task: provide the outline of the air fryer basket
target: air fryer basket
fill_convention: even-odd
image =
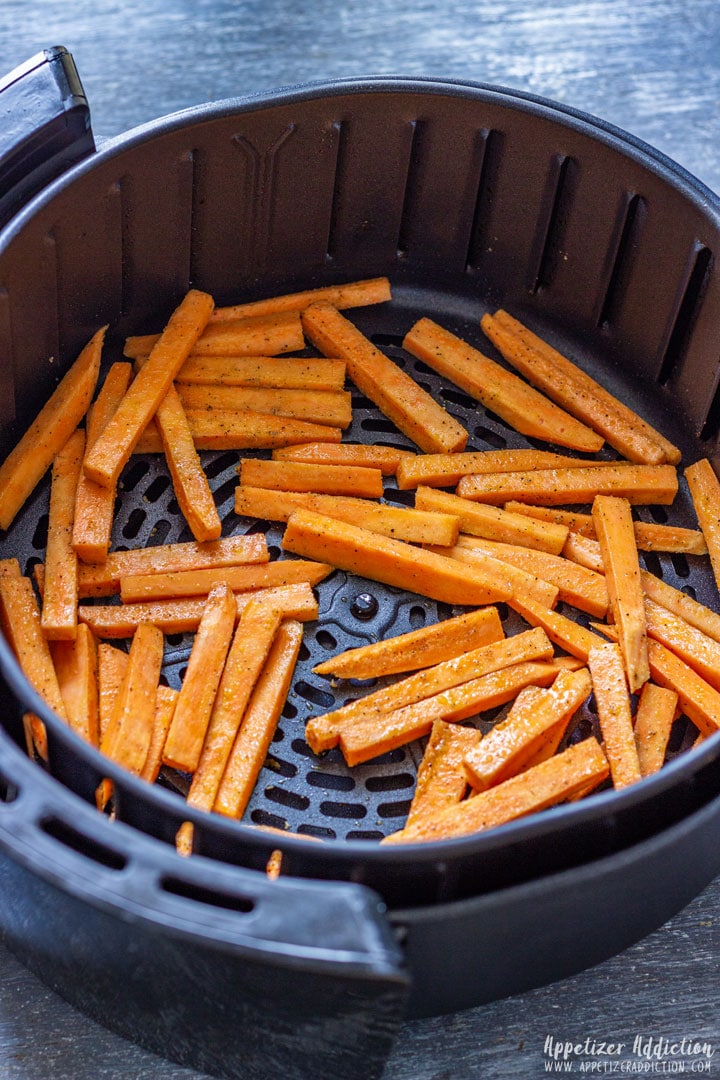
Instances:
[[[720,871],[720,778],[717,736],[687,754],[692,732],[674,741],[671,761],[658,776],[624,792],[606,792],[473,838],[402,848],[379,847],[377,840],[404,822],[421,748],[414,744],[349,771],[335,750],[318,759],[303,740],[304,720],[359,691],[312,675],[312,667],[330,652],[419,626],[458,611],[337,572],[319,586],[321,618],[308,626],[293,688],[244,824],[188,810],[169,772],[152,788],[115,768],[54,718],[24,681],[4,641],[0,750],[3,925],[8,942],[42,977],[89,1013],[161,1053],[220,1075],[262,1076],[270,1058],[305,1076],[307,1050],[318,1076],[376,1075],[401,1017],[458,1009],[567,975],[616,951],[663,922]],[[552,103],[488,86],[374,78],[301,88],[189,110],[132,132],[94,153],[86,124],[69,144],[84,157],[18,210],[0,233],[0,416],[7,448],[96,327],[109,322],[107,361],[120,357],[124,335],[157,329],[190,285],[204,288],[220,303],[381,274],[392,279],[393,302],[351,313],[352,319],[466,425],[476,449],[531,445],[492,415],[401,350],[402,336],[416,318],[427,314],[495,356],[478,327],[482,312],[503,305],[574,356],[682,448],[685,462],[713,452],[717,440],[718,199],[663,156],[603,123]],[[140,546],[190,538],[162,462],[150,456],[133,459],[124,472],[113,545]],[[233,514],[237,453],[203,454],[226,534],[263,529],[279,555],[281,530]],[[38,489],[0,545],[28,570],[44,551],[48,484]],[[647,568],[713,607],[718,595],[705,563],[691,557],[645,555]],[[345,439],[412,445],[354,390],[354,421]],[[48,770],[26,759],[20,714],[29,706],[47,721]],[[165,672],[177,686],[189,653],[190,638],[180,635],[167,642]],[[116,816],[112,823],[94,811],[94,790],[103,775],[114,780]],[[195,823],[195,855],[184,861],[173,852],[176,829],[188,818]],[[70,72],[73,117],[83,105],[68,56],[58,51],[44,61]],[[283,850],[282,878],[269,884],[263,868],[274,848]],[[683,485],[672,520],[696,525]],[[265,825],[320,839],[322,844],[247,827]],[[250,1029],[240,1068],[234,1024]],[[57,949],[58,932],[72,925],[72,947]],[[576,734],[591,730],[595,717],[585,710]],[[410,500],[389,485],[387,498],[400,504]],[[503,611],[508,633],[524,626]]]

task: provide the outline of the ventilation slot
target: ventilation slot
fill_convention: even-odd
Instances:
[[[478,265],[489,242],[486,225],[489,219],[497,183],[504,136],[498,131],[483,129],[477,134],[481,145],[482,160],[478,188],[466,261],[467,269],[471,271]]]
[[[608,277],[597,319],[598,327],[609,327],[616,317],[626,292],[631,273],[634,248],[638,242],[644,223],[646,211],[645,200],[640,196],[627,193],[618,216],[617,241],[611,249],[609,264],[611,268]]]
[[[63,821],[57,818],[50,818],[41,823],[42,830],[50,837],[79,854],[92,861],[113,870],[123,870],[127,861],[123,854],[97,842],[86,835],[76,830]]]
[[[673,325],[658,376],[658,381],[662,386],[669,381],[685,354],[689,340],[709,282],[714,262],[712,252],[706,247],[695,242],[689,260],[685,286]]]
[[[328,232],[328,238],[326,248],[326,254],[329,261],[336,257],[336,247],[335,238],[338,234],[338,224],[340,217],[340,193],[344,186],[340,179],[346,174],[346,163],[347,141],[346,122],[336,121],[331,125],[331,130],[335,138],[337,149],[335,171],[335,180]]]
[[[562,239],[574,189],[577,172],[577,165],[574,159],[556,154],[551,160],[537,231],[536,244],[537,256],[530,262],[536,269],[527,282],[529,290],[534,293],[550,286],[554,277],[558,263],[562,256]]]
[[[176,878],[169,877],[162,880],[161,887],[167,893],[213,907],[246,914],[252,912],[255,906],[254,901],[244,896],[236,896],[204,887]]]
[[[422,157],[421,145],[424,126],[422,122],[410,121],[412,133],[409,158],[409,166],[407,176],[398,236],[397,251],[398,257],[405,257],[409,249],[411,232],[410,223],[418,216],[415,212],[419,186],[419,170],[415,165]]]

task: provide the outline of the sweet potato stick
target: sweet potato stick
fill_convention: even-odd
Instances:
[[[707,554],[707,547],[701,531],[677,526],[651,522],[633,521],[637,550],[656,551],[702,555]],[[538,520],[548,521],[567,526],[570,531],[592,539],[597,539],[591,514],[551,507],[534,506],[515,501],[510,501],[505,504],[505,510],[530,516]]]
[[[438,812],[461,801],[468,788],[463,761],[464,757],[482,738],[481,732],[474,728],[436,720],[433,724],[428,742],[417,775],[417,780],[405,827],[416,826],[433,818]]]
[[[72,544],[79,558],[87,563],[99,563],[105,560],[110,546],[116,496],[115,486],[103,487],[88,479],[83,472],[79,479],[76,497]],[[96,400],[89,410],[86,425],[86,451],[92,446],[103,430],[127,390],[132,374],[132,366],[125,362],[117,362],[111,366]]]
[[[168,765],[186,772],[194,772],[197,767],[212,709],[236,622],[236,604],[231,588],[226,582],[219,582],[210,590],[200,623],[195,637],[163,752],[163,760]]]
[[[177,384],[258,387],[285,389],[343,390],[345,382],[345,361],[329,358],[246,356],[234,357],[198,356],[189,356],[182,366],[176,378]]]
[[[441,546],[450,546],[457,540],[459,525],[458,518],[449,514],[423,511],[417,509],[381,504],[368,499],[309,492],[290,492],[240,485],[235,490],[235,512],[241,515],[267,520],[286,522],[296,509],[306,509],[400,540],[417,543],[432,543]]]
[[[601,450],[603,438],[514,374],[487,357],[464,341],[428,318],[420,318],[405,336],[403,343],[405,349],[476,399],[487,409],[496,414],[517,431],[527,436],[582,451],[593,452]]]
[[[337,568],[451,604],[478,606],[510,599],[519,588],[546,593],[553,588],[500,562],[488,557],[484,567],[462,567],[454,560],[310,511],[298,510],[290,516],[282,541],[284,549],[311,559],[324,560]],[[547,597],[545,602],[551,605],[555,600]]]
[[[101,641],[98,647],[98,676],[100,733],[102,737],[107,730],[129,661],[129,654],[118,648]],[[149,748],[145,763],[139,776],[149,782],[153,782],[157,779],[162,763],[163,748],[178,697],[178,690],[160,683],[157,688],[156,701]]]
[[[305,345],[298,313],[287,312],[273,315],[226,320],[203,327],[202,331],[192,346],[189,356],[234,356],[275,355],[303,349]],[[159,340],[160,335],[153,334],[127,337],[123,354],[131,359],[140,359],[149,355]]]
[[[128,575],[121,578],[120,593],[123,602],[142,602],[154,600],[207,595],[220,576],[235,593],[307,582],[310,586],[315,586],[332,572],[333,566],[308,560],[288,559],[255,566],[239,566],[223,568],[220,572],[216,569],[187,570],[164,574]]]
[[[342,678],[366,679],[413,671],[439,663],[486,644],[502,640],[505,635],[497,609],[488,606],[402,634],[345,651],[313,667],[314,673]]]
[[[552,684],[540,694],[520,694],[504,719],[500,720],[465,757],[466,778],[476,791],[482,791],[523,770],[527,761],[560,729],[564,733],[572,717],[591,692],[590,674],[585,667],[575,671],[561,671]]]
[[[699,525],[705,539],[716,584],[720,589],[720,482],[710,462],[706,457],[685,468],[685,475]]]
[[[49,639],[73,639],[77,631],[78,574],[77,556],[72,545],[72,539],[76,492],[81,472],[85,443],[85,432],[77,428],[53,460],[46,551],[46,579],[42,602],[41,623],[44,634]]]
[[[270,449],[319,440],[339,442],[343,436],[340,428],[289,418],[251,412],[200,411],[187,409],[186,414],[196,450],[229,450]],[[134,448],[135,453],[161,453],[163,449],[161,438],[154,421],[150,421]]]
[[[187,410],[206,411],[218,410],[227,412],[245,411],[291,418],[347,429],[352,421],[352,406],[350,393],[344,390],[327,390],[195,385],[177,383],[178,392],[183,405]]]
[[[328,303],[321,302],[312,305],[303,312],[302,321],[306,335],[325,355],[340,357],[346,361],[348,375],[362,393],[367,397],[409,438],[426,452],[453,452],[464,449],[469,434],[456,420],[408,375],[376,347],[347,319]]]
[[[603,782],[609,774],[609,767],[601,746],[593,736],[572,746],[519,775],[446,809],[431,819],[425,819],[416,827],[409,827],[389,835],[382,843],[396,843],[437,840],[468,834],[493,827],[554,805]]]
[[[552,452],[532,449],[506,449],[486,451],[471,451],[453,454],[420,454],[404,458],[398,467],[397,482],[399,490],[408,490],[422,485],[429,487],[447,487],[456,485],[463,476],[484,473],[525,471],[538,468],[577,467],[597,465],[595,460],[567,456]]]
[[[414,452],[383,445],[370,445],[354,443],[324,443],[318,442],[280,448],[272,451],[272,459],[324,464],[354,465],[380,469],[383,475],[395,475],[402,459],[415,457]]]
[[[643,591],[630,507],[626,499],[598,495],[593,502],[592,514],[604,565],[612,620],[618,627],[620,648],[631,693],[638,691],[650,676],[647,655],[647,638]]]
[[[604,573],[604,564],[600,547],[598,541],[577,533],[570,532],[562,551],[562,555],[567,559],[598,573]]]
[[[720,615],[680,590],[675,588],[649,572],[641,571],[641,580],[645,596],[672,612],[716,641],[720,641]]]
[[[146,623],[156,624],[167,635],[196,631],[199,624],[206,599],[206,596],[177,600],[161,600],[137,604],[79,605],[79,618],[93,629],[98,637],[106,639],[119,639],[132,637],[139,625]],[[251,600],[262,600],[282,611],[285,617],[306,621],[318,619],[318,602],[309,583],[291,585],[235,594],[238,616]]]
[[[57,386],[44,406],[0,467],[0,529],[7,530],[18,512],[51,465],[55,457],[85,415],[93,396],[99,372],[102,348],[107,327],[102,327],[91,339]]]
[[[241,817],[249,801],[267,753],[290,688],[303,636],[303,624],[287,619],[281,624],[249,702],[222,777],[214,805],[214,810],[227,816]]]
[[[615,788],[626,787],[642,778],[633,728],[630,700],[623,657],[619,645],[612,641],[591,648],[588,658],[588,666],[590,670],[604,748],[609,761],[612,781]]]
[[[389,712],[357,718],[350,724],[344,725],[339,736],[340,747],[348,765],[353,766],[371,759],[428,734],[435,719],[454,721],[463,720],[506,703],[530,685],[547,686],[557,677],[558,670],[553,663],[525,662],[511,665],[455,686],[417,702],[403,706]]]
[[[644,685],[640,694],[634,722],[634,731],[641,773],[643,777],[650,775],[659,770],[664,762],[668,743],[673,723],[677,713],[678,696],[674,691],[647,681]]]
[[[195,539],[200,542],[218,539],[221,534],[222,526],[208,479],[200,460],[183,406],[175,387],[171,385],[156,409],[155,420],[161,437],[166,461],[179,507]]]
[[[493,315],[486,314],[481,320],[481,327],[507,362],[562,407],[598,432],[624,457],[637,463],[658,464],[665,462],[678,464],[681,452],[646,422],[572,362],[554,349],[505,311],[499,310]]]
[[[213,308],[212,298],[208,294],[191,289],[173,314],[148,359],[136,376],[112,417],[87,454],[83,465],[85,473],[91,480],[108,487],[115,484],[143,430],[167,392],[174,378],[205,326]]]
[[[379,499],[383,493],[382,472],[378,469],[355,466],[325,465],[246,458],[241,461],[239,471],[241,484],[259,488],[263,487],[275,490],[311,492],[359,498]]]
[[[554,643],[571,655],[586,662],[589,651],[594,645],[603,642],[599,636],[573,620],[568,618],[560,613],[546,608],[526,596],[513,598],[510,605],[533,626],[542,628]]]
[[[605,464],[592,467],[575,467],[524,472],[473,475],[462,478],[457,487],[457,494],[462,497],[500,505],[512,500],[548,505],[583,503],[592,503],[596,494],[624,496],[632,504],[671,504],[677,494],[678,482],[675,467],[668,465]]]
[[[681,710],[693,723],[703,735],[711,735],[720,729],[720,693],[672,651],[657,641],[651,639],[648,643],[649,660],[652,679],[661,686],[674,690],[677,694]]]
[[[74,640],[55,640],[50,643],[51,654],[70,727],[87,742],[94,746],[99,746],[98,643],[90,628],[79,624]]]
[[[480,556],[489,555],[516,566],[557,587],[559,600],[599,618],[604,618],[608,608],[608,592],[604,576],[559,556],[517,546],[461,535],[458,540],[458,544],[448,550],[446,554],[472,565]]]
[[[20,565],[18,559],[14,557],[9,557],[0,559],[0,576],[21,577],[21,572]]]
[[[300,312],[313,303],[323,300],[341,310],[385,302],[391,300],[391,287],[387,277],[377,277],[338,285],[333,285],[270,297],[266,299],[218,307],[213,314],[212,321],[221,321],[251,316],[270,315],[288,311]]]
[[[475,503],[454,494],[419,485],[416,492],[415,505],[417,509],[455,514],[459,519],[461,532],[496,541],[514,544],[558,554],[562,552],[569,531],[567,527],[550,522],[535,522],[526,516],[482,503]]]
[[[129,654],[122,649],[104,642],[100,642],[97,647],[98,712],[99,720],[99,739],[101,740],[107,730],[127,667]]]
[[[305,737],[312,750],[317,753],[337,745],[341,732],[349,730],[363,718],[376,718],[391,711],[426,699],[460,684],[512,665],[534,660],[547,661],[552,658],[552,646],[546,634],[539,628],[470,651],[452,659],[410,675],[388,687],[382,688],[348,704],[309,720],[306,726]]]
[[[645,596],[645,610],[648,636],[660,642],[675,653],[716,689],[720,691],[720,643],[687,622],[681,617],[658,604]]]
[[[144,766],[139,774],[140,778],[150,783],[154,783],[158,776],[162,765],[162,757],[164,745],[178,699],[178,691],[171,687],[161,684],[157,687],[155,711],[153,719],[150,742]]]
[[[199,809],[212,810],[229,756],[249,700],[268,655],[282,618],[280,611],[250,602],[242,614],[234,634],[213,706],[200,758],[188,795],[188,804]]]

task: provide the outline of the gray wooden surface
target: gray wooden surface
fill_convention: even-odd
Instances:
[[[490,82],[551,97],[611,121],[665,151],[716,191],[720,188],[720,8],[716,0],[579,0],[487,0],[475,4],[462,0],[303,0],[71,0],[2,0],[0,7],[0,72],[6,72],[41,48],[62,43],[73,53],[90,100],[95,134],[100,140],[172,111],[206,101],[307,81],[368,74],[428,75]],[[473,1080],[477,1077],[539,1077],[548,1071],[547,1039],[631,1044],[643,1038],[649,1056],[637,1059],[647,1075],[682,1071],[720,1075],[720,1020],[717,1004],[720,939],[720,880],[716,882],[665,927],[619,956],[570,980],[518,997],[451,1016],[406,1025],[388,1063],[384,1080]],[[106,1032],[67,1006],[0,948],[0,1080],[131,1080],[188,1078],[199,1075],[161,1060]],[[574,1062],[599,1060],[598,1071],[609,1071],[618,1058],[579,1054]],[[711,1055],[692,1055],[683,1039],[707,1044]]]

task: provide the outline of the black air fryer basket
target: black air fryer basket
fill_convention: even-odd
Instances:
[[[349,771],[335,750],[316,758],[303,739],[305,720],[358,690],[316,677],[311,668],[330,652],[434,621],[457,610],[336,572],[319,586],[320,620],[306,627],[304,653],[269,758],[242,824],[188,809],[170,774],[151,787],[112,765],[52,715],[25,680],[3,640],[0,748],[0,919],[8,945],[46,982],[91,1016],[157,1052],[216,1075],[239,1077],[377,1077],[402,1019],[461,1009],[564,977],[617,952],[667,920],[720,871],[720,738],[690,750],[691,730],[658,775],[622,792],[607,791],[476,836],[430,844],[380,847],[378,839],[403,825],[422,748],[413,744]],[[350,317],[469,428],[473,449],[531,445],[402,351],[402,336],[419,316],[428,315],[492,354],[478,327],[482,313],[503,305],[581,363],[681,447],[686,463],[715,450],[717,431],[720,209],[718,198],[662,155],[608,125],[556,104],[490,86],[381,78],[299,88],[192,109],[133,131],[95,151],[82,90],[67,53],[50,49],[0,84],[6,138],[0,155],[0,421],[7,450],[96,328],[109,323],[107,360],[119,358],[125,334],[156,330],[191,285],[212,293],[218,304],[385,274],[394,287],[391,303],[353,311]],[[113,544],[135,546],[189,539],[162,461],[134,458],[124,474]],[[279,555],[279,528],[234,515],[237,453],[204,454],[225,534],[263,529]],[[0,544],[0,555],[17,555],[26,573],[44,554],[48,483],[35,493]],[[648,568],[713,607],[718,593],[703,559],[647,554]],[[412,445],[356,392],[349,440]],[[21,724],[27,708],[39,714],[48,727],[48,767],[28,759]],[[167,640],[165,672],[178,685],[190,643],[178,635]],[[94,789],[108,775],[116,792],[114,820],[95,810]],[[174,836],[185,819],[195,825],[195,853],[188,859],[175,854]],[[682,483],[672,520],[696,526]],[[269,881],[264,869],[273,850],[282,850],[282,874]],[[504,611],[508,634],[525,627]],[[595,723],[589,711],[580,719],[580,735]]]

